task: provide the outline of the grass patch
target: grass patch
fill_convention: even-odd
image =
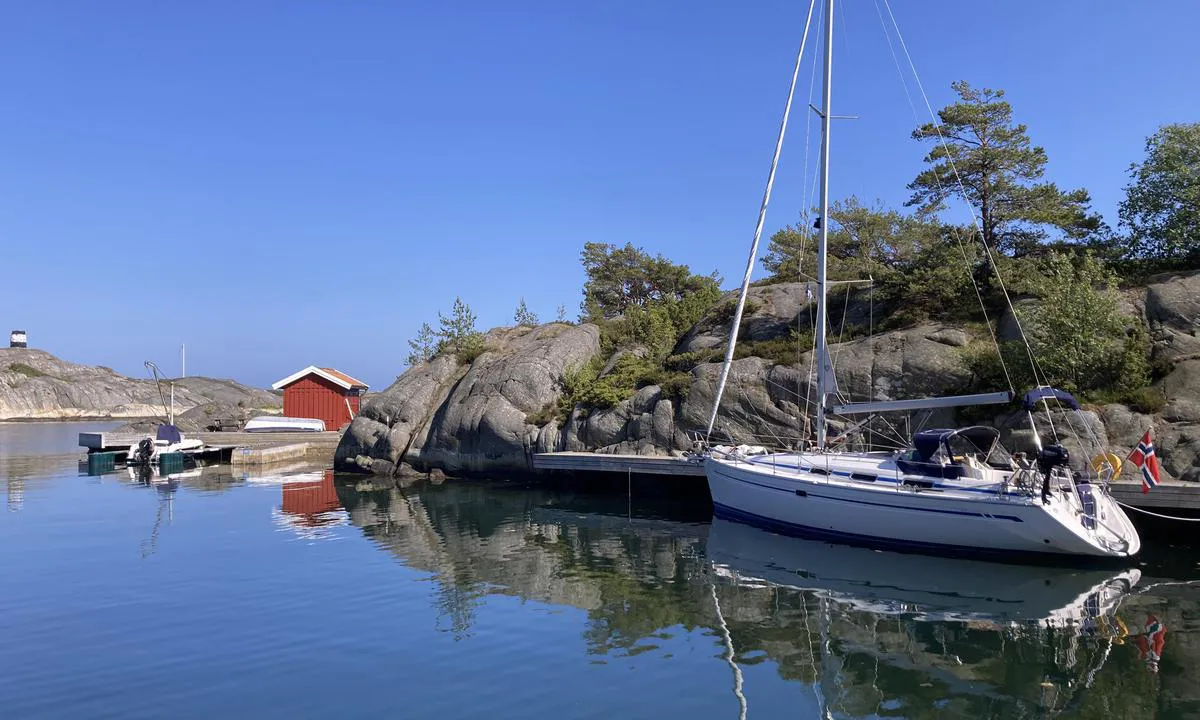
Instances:
[[[13,363],[8,366],[10,371],[31,378],[47,377],[47,374],[33,367],[23,363]]]
[[[743,342],[739,343],[735,350],[735,359],[740,359],[748,357],[759,357],[774,363],[782,365],[793,365],[798,362],[802,354],[812,349],[813,337],[810,332],[799,332],[794,329],[785,337],[774,338],[769,340]]]

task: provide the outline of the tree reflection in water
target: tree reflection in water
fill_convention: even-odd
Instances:
[[[1133,568],[1082,571],[976,563],[868,551],[782,538],[740,525],[671,521],[669,507],[643,507],[629,515],[598,512],[589,496],[471,481],[362,492],[345,483],[337,489],[341,502],[364,535],[411,567],[433,574],[441,623],[457,638],[469,637],[477,608],[493,593],[584,609],[589,617],[583,635],[591,655],[629,657],[657,649],[662,641],[681,633],[701,632],[712,636],[714,663],[726,656],[725,627],[738,669],[770,663],[780,678],[801,684],[836,717],[979,718],[1040,717],[1183,717],[1200,711],[1200,694],[1195,681],[1200,648],[1189,629],[1200,607],[1187,576],[1174,585],[1162,585]],[[1150,671],[1135,641],[1150,613],[1171,630],[1156,672]],[[755,688],[748,682],[743,691],[752,710]]]

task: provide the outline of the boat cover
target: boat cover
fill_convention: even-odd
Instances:
[[[179,443],[182,438],[181,434],[177,426],[170,424],[163,424],[158,427],[156,439],[160,441],[166,441],[170,443]]]
[[[1080,405],[1076,399],[1069,393],[1065,391],[1049,387],[1043,387],[1030,390],[1026,392],[1023,398],[1023,406],[1025,410],[1030,411],[1034,410],[1037,403],[1044,399],[1055,399],[1065,404],[1073,410],[1080,410]]]

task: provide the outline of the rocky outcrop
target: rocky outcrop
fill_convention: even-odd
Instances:
[[[749,341],[762,340],[784,337],[800,323],[802,311],[806,315],[813,308],[810,283],[781,283],[750,288],[739,333],[740,339]],[[715,310],[699,322],[678,342],[676,353],[694,352],[705,350],[723,350],[727,343],[729,331],[736,305],[736,293],[730,293]]]
[[[559,398],[559,382],[565,370],[583,365],[599,351],[599,329],[595,326],[554,323],[534,328],[504,328],[490,332],[485,339],[486,351],[472,362],[463,366],[449,353],[412,368],[368,406],[350,426],[334,458],[340,467],[366,469],[378,473],[395,473],[402,462],[424,470],[438,468],[451,473],[474,472],[523,472],[531,470],[531,455],[538,446],[541,428],[529,421],[530,416],[542,412]]]
[[[558,402],[561,373],[589,361],[599,350],[599,330],[591,325],[571,326],[557,323],[535,328],[508,328],[488,334],[488,351],[467,366],[448,355],[410,369],[356,418],[337,453],[339,466],[395,475],[406,463],[422,470],[487,473],[529,471],[531,453],[568,450],[651,455],[678,454],[691,448],[691,434],[707,427],[721,370],[718,362],[702,362],[693,368],[685,397],[668,397],[659,386],[644,387],[614,407],[603,410],[576,409],[560,424],[543,412]],[[1139,291],[1128,291],[1124,305],[1132,323],[1141,322],[1151,337],[1157,366],[1165,369],[1158,385],[1169,401],[1158,415],[1145,415],[1119,403],[1087,408],[1082,412],[1034,416],[1040,435],[1051,436],[1051,423],[1077,463],[1086,462],[1095,441],[1121,454],[1134,446],[1146,428],[1153,425],[1164,469],[1171,478],[1200,480],[1200,273],[1161,276]],[[965,328],[932,323],[831,345],[830,354],[841,395],[850,401],[906,399],[971,392],[975,378],[968,360],[974,338]],[[811,352],[798,351],[796,361],[782,363],[761,357],[744,357],[733,362],[718,416],[717,430],[737,441],[787,446],[805,436],[815,397]],[[752,287],[739,335],[747,342],[785,339],[812,308],[805,283]],[[726,343],[734,306],[730,297],[680,339],[674,353],[718,357]],[[964,416],[945,408],[914,419],[926,427],[985,421],[1001,428],[1006,442],[1025,450],[1034,442],[1025,412]],[[907,426],[898,418],[887,418],[897,429],[892,438]],[[847,318],[863,312],[852,300]],[[614,356],[605,358],[605,371],[616,365]]]
[[[0,348],[0,419],[39,419],[159,417],[165,412],[158,388],[152,380],[136,380],[119,374],[109,368],[81,365],[62,360],[42,350],[15,348]],[[191,377],[175,380],[175,408],[180,415],[200,406],[209,406],[222,412],[234,409],[251,413],[256,410],[276,409],[281,406],[280,396],[268,391],[245,386],[233,381],[200,377]]]

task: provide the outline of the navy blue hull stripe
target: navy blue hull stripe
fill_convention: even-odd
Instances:
[[[795,524],[742,511],[714,502],[714,515],[720,518],[744,523],[790,536],[905,552],[922,552],[954,557],[997,559],[1038,559],[1060,562],[1073,556],[1055,553],[994,549],[885,538]],[[1074,557],[1073,564],[1101,559]]]
[[[933,508],[915,507],[890,503],[882,503],[831,496],[818,493],[806,488],[807,498],[849,503],[898,510],[903,510],[989,519],[1003,520],[1015,522],[1024,522],[1018,516]],[[788,494],[794,494],[793,490],[781,488],[755,482],[730,475],[723,476],[734,481]]]

